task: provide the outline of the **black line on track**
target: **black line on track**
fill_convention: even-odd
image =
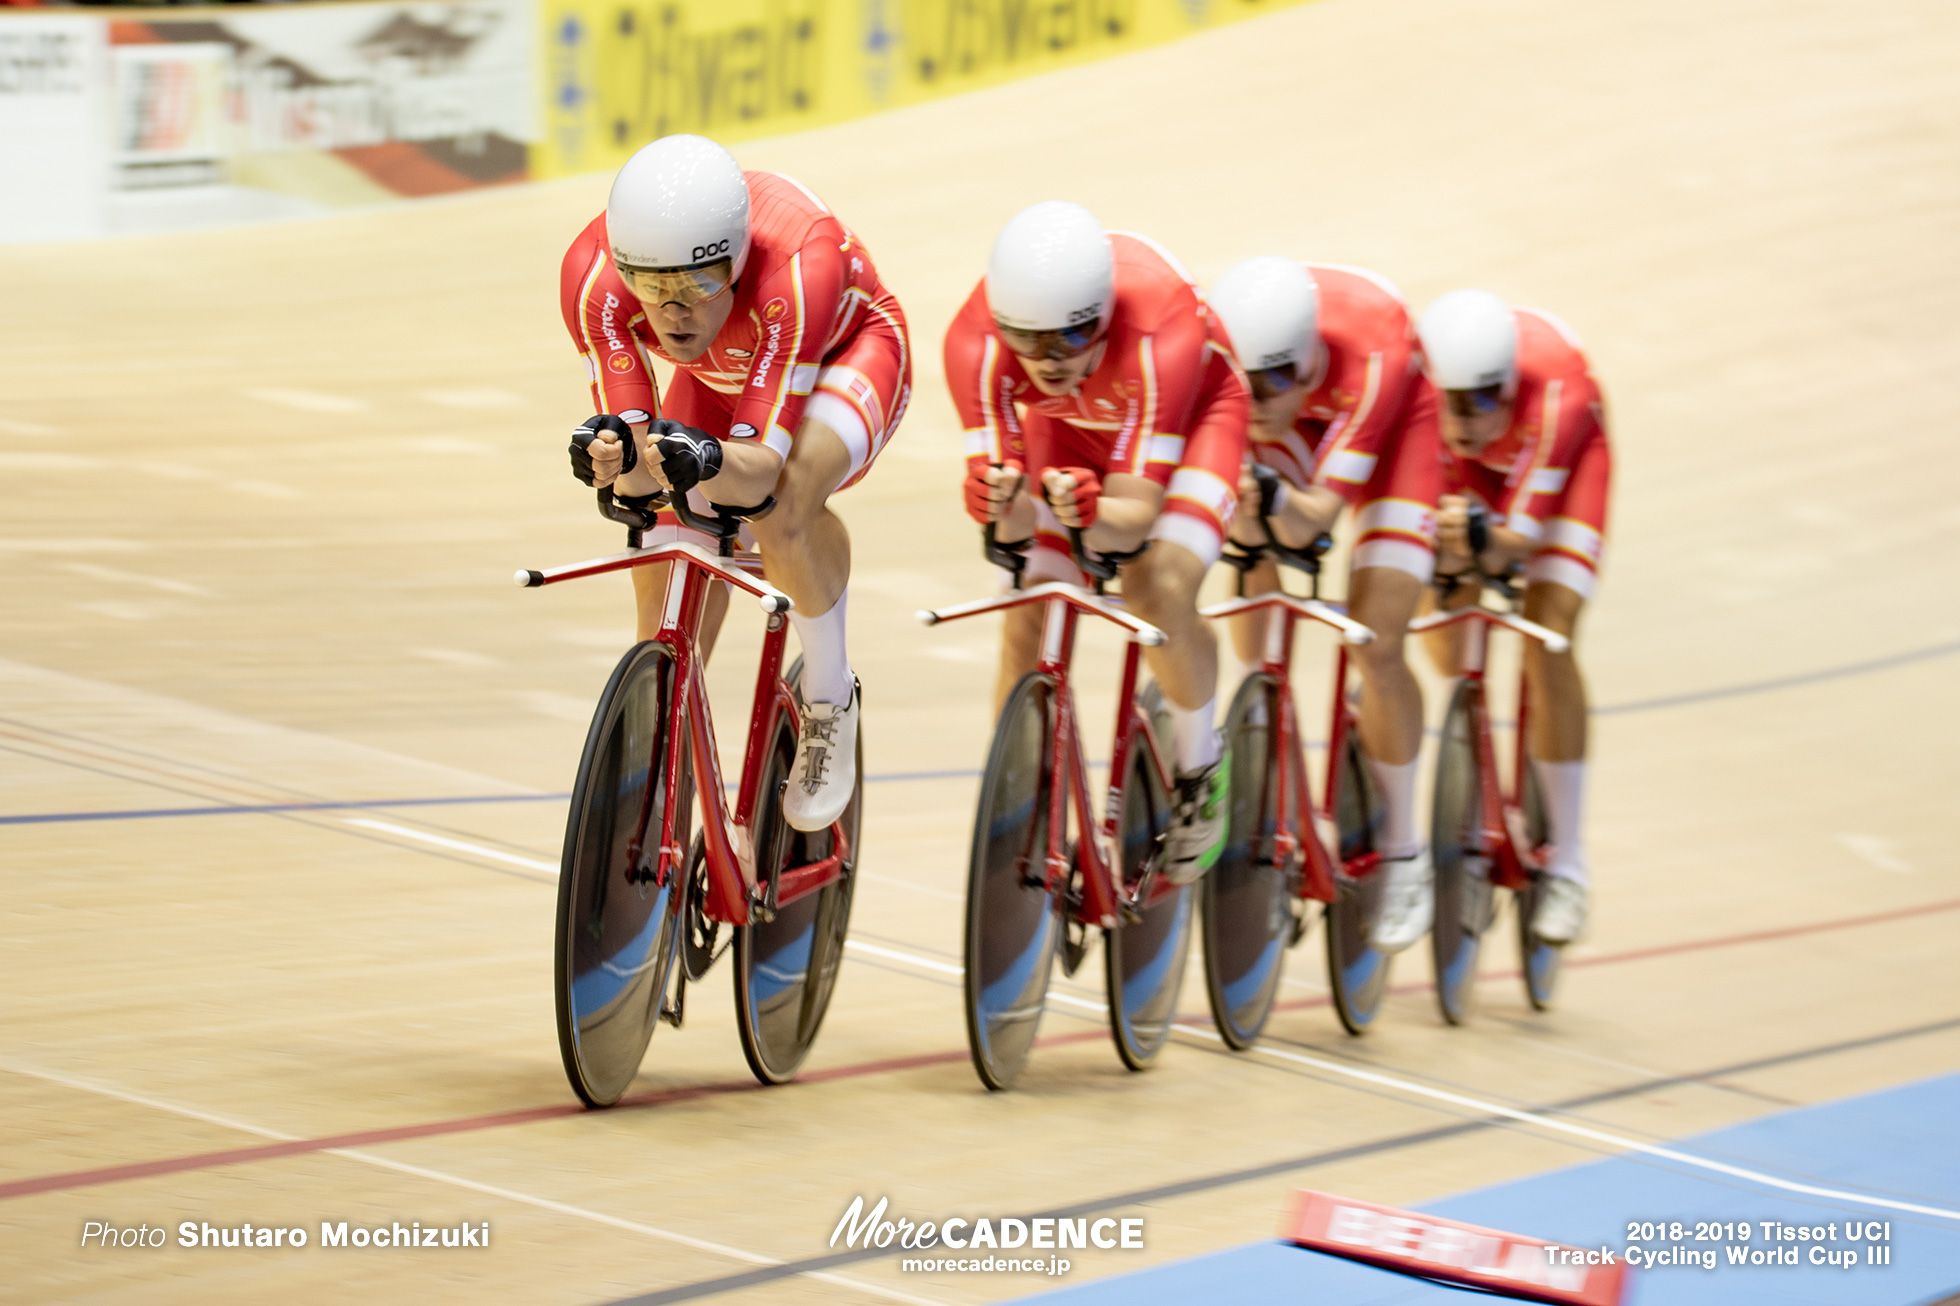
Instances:
[[[1118,1207],[1141,1205],[1454,1138],[1492,1128],[1519,1126],[1520,1122],[1504,1116],[1477,1116],[1457,1123],[1113,1195],[1031,1213],[1024,1219],[1076,1217]],[[1825,1044],[1695,1072],[1658,1077],[1533,1108],[1537,1114],[1561,1114],[1671,1086],[1754,1071],[1960,1028],[1960,1016],[1903,1029]],[[699,1299],[809,1273],[900,1255],[904,1249],[866,1248],[768,1266],[603,1303],[607,1306],[657,1306]],[[1238,1056],[1219,1048],[1220,1055]],[[1408,1105],[1427,1106],[1419,1100]]]

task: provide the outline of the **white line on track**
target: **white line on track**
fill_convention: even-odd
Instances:
[[[524,857],[461,840],[436,835],[393,823],[365,818],[342,818],[345,824],[386,833],[494,860],[556,874],[561,870],[557,864]]]
[[[322,1153],[504,1199],[508,1201],[649,1236],[759,1266],[784,1265],[782,1260],[549,1199],[382,1157],[360,1149],[331,1148]],[[7,1058],[0,1060],[0,1069],[243,1132],[277,1142],[299,1141],[299,1136],[99,1082],[58,1073]],[[802,1272],[802,1276],[914,1306],[943,1306],[939,1302],[845,1276],[822,1272]]]
[[[959,966],[847,938],[845,949],[911,965],[954,977],[962,977],[965,971]],[[1107,1011],[1106,1005],[1051,990],[1047,996],[1049,1000],[1085,1008],[1101,1014]]]
[[[1515,1108],[1331,1060],[1262,1045],[1254,1046],[1252,1052],[1363,1082],[1550,1131],[1716,1173],[1779,1190],[1842,1202],[1960,1221],[1960,1211],[1797,1182],[1534,1112]],[[846,946],[941,973],[962,974],[962,968],[892,949],[848,941]],[[1177,1024],[1176,1031],[1217,1042],[1223,1041],[1216,1031],[1188,1024]],[[1050,991],[1049,998],[1104,1011],[1104,1006]]]

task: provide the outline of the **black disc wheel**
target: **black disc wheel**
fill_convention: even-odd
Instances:
[[[664,725],[673,687],[673,663],[665,646],[645,641],[628,652],[615,669],[594,713],[571,800],[561,867],[556,919],[555,1004],[561,1055],[572,1088],[588,1106],[609,1106],[620,1098],[636,1074],[661,1011],[681,939],[685,876],[678,867],[665,885],[655,884],[667,772],[671,766],[687,767],[683,740],[668,739]],[[692,790],[684,769],[675,842],[687,847]],[[642,852],[630,854],[636,839]]]
[[[1121,1059],[1132,1070],[1146,1069],[1161,1051],[1174,1025],[1192,928],[1193,885],[1174,886],[1162,877],[1165,838],[1171,820],[1170,799],[1141,740],[1132,752],[1123,787],[1119,829],[1120,890],[1126,901],[1143,889],[1135,910],[1120,909],[1114,928],[1105,929],[1104,956],[1111,1032]]]
[[[1373,946],[1372,933],[1382,905],[1384,879],[1379,862],[1373,870],[1356,877],[1337,870],[1335,899],[1326,909],[1326,950],[1330,984],[1337,1016],[1349,1034],[1362,1035],[1374,1021],[1387,989],[1392,957]],[[1343,867],[1373,849],[1381,811],[1379,799],[1363,760],[1357,735],[1350,728],[1338,755],[1330,760],[1336,771],[1335,815]]]
[[[780,906],[773,917],[738,928],[734,940],[737,1019],[744,1053],[755,1076],[766,1084],[782,1083],[792,1078],[813,1044],[834,989],[843,958],[858,859],[862,819],[863,731],[860,725],[856,753],[856,787],[840,822],[847,844],[843,873],[829,885]],[[758,883],[767,885],[788,869],[820,861],[832,854],[834,838],[830,831],[805,833],[794,830],[781,815],[782,795],[793,763],[796,738],[791,721],[780,721],[763,774],[753,825]],[[788,678],[792,687],[801,679],[793,666]]]
[[[1455,691],[1442,729],[1432,804],[1431,840],[1435,867],[1435,916],[1430,934],[1438,1005],[1449,1024],[1461,1024],[1468,1020],[1474,1000],[1481,940],[1496,914],[1489,858],[1482,851],[1482,780],[1472,713],[1475,686],[1464,680]]]
[[[1535,1010],[1544,1011],[1551,1009],[1564,947],[1539,940],[1531,930],[1545,876],[1534,873],[1529,889],[1517,897],[1517,930],[1520,949],[1520,967],[1529,1001]],[[1527,763],[1524,769],[1523,805],[1527,838],[1532,850],[1542,850],[1547,842],[1548,831],[1543,798],[1534,767]]]
[[[1288,903],[1289,869],[1277,855],[1277,835],[1287,829],[1300,838],[1316,838],[1310,819],[1303,822],[1279,784],[1279,760],[1273,751],[1284,686],[1273,678],[1256,672],[1242,682],[1226,719],[1226,741],[1232,757],[1230,835],[1216,865],[1201,882],[1200,902],[1207,996],[1222,1041],[1238,1051],[1252,1046],[1273,1009],[1294,924]]]
[[[970,1051],[977,1074],[990,1090],[1011,1088],[1034,1045],[1053,963],[1063,934],[1060,904],[1046,883],[1049,801],[1054,778],[1049,769],[1054,685],[1040,674],[1029,674],[1015,687],[1000,715],[984,773],[972,842],[965,922],[964,995]]]

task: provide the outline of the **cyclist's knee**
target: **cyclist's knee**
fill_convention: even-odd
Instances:
[[[1145,618],[1162,625],[1158,618],[1174,618],[1185,613],[1195,613],[1196,598],[1205,573],[1205,565],[1187,549],[1174,542],[1159,540],[1153,542],[1146,552],[1122,569],[1122,586],[1125,602]]]

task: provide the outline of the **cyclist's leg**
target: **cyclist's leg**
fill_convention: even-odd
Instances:
[[[763,552],[766,575],[796,604],[791,616],[805,653],[803,692],[810,703],[846,704],[851,698],[853,681],[846,644],[846,593],[851,567],[851,543],[845,524],[828,505],[829,496],[861,480],[898,425],[911,396],[909,347],[904,318],[888,295],[874,304],[865,324],[821,368],[774,489],[775,509],[750,524]]]
[[[1355,650],[1363,688],[1358,724],[1361,743],[1384,803],[1384,826],[1376,847],[1388,860],[1416,856],[1423,846],[1416,819],[1416,775],[1423,725],[1421,691],[1408,665],[1405,648],[1406,630],[1435,571],[1436,508],[1441,489],[1440,451],[1433,422],[1407,421],[1392,435],[1360,500],[1349,588],[1349,613],[1376,633],[1374,641]]]
[[[1552,875],[1584,884],[1588,876],[1580,827],[1587,748],[1588,706],[1586,689],[1575,651],[1554,655],[1534,640],[1526,642],[1525,669],[1531,716],[1528,746],[1546,803],[1552,852],[1547,869]],[[1606,503],[1610,480],[1610,453],[1603,433],[1583,451],[1569,476],[1563,498],[1546,520],[1538,549],[1526,566],[1525,615],[1572,639],[1584,606],[1594,592],[1606,525]]]
[[[1357,726],[1365,759],[1382,804],[1382,823],[1374,845],[1384,860],[1384,891],[1371,938],[1377,947],[1391,951],[1409,946],[1427,932],[1434,914],[1433,864],[1418,822],[1417,794],[1423,711],[1421,692],[1406,659],[1406,629],[1427,589],[1435,567],[1435,507],[1442,486],[1434,422],[1404,421],[1379,460],[1356,515],[1357,534],[1349,585],[1349,613],[1376,633],[1374,641],[1357,649],[1355,658],[1363,683]]]
[[[828,505],[829,496],[861,479],[901,421],[910,396],[910,359],[905,324],[895,302],[887,297],[874,304],[865,325],[821,367],[775,487],[776,508],[750,524],[761,546],[766,573],[796,604],[790,616],[805,655],[801,688],[807,705],[782,810],[789,825],[804,831],[822,830],[846,810],[857,782],[855,762],[859,703],[847,650],[846,619],[852,543],[845,525]]]
[[[1271,613],[1248,613],[1231,618],[1229,624],[1235,655],[1243,666],[1256,669],[1263,660],[1269,623],[1276,619]],[[1241,588],[1244,596],[1251,597],[1281,589],[1279,564],[1268,554],[1242,574]]]
[[[1172,753],[1179,794],[1166,848],[1166,874],[1175,882],[1189,882],[1213,866],[1226,837],[1230,765],[1216,727],[1218,654],[1215,631],[1197,612],[1198,591],[1209,568],[1218,558],[1236,507],[1238,478],[1246,453],[1247,400],[1242,389],[1224,388],[1195,416],[1178,465],[1167,477],[1163,506],[1149,534],[1149,550],[1123,569],[1123,593],[1132,609],[1165,632],[1165,644],[1145,651],[1173,721]]]

